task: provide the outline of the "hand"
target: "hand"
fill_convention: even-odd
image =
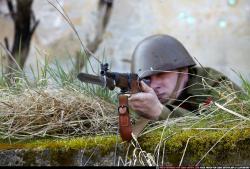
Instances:
[[[163,108],[163,105],[162,105],[153,89],[146,84],[142,81],[141,82],[142,92],[130,95],[132,96],[128,99],[129,102],[129,106],[140,115],[148,119],[152,119],[153,120],[158,119],[158,118],[160,115]]]

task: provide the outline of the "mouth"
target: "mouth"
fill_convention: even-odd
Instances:
[[[165,94],[163,93],[161,94],[157,94],[158,99],[161,100],[163,99]]]
[[[161,103],[165,103],[168,99],[166,96],[166,93],[160,93],[162,94],[157,94],[157,96],[159,100]]]

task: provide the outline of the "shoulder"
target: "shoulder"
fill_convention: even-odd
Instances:
[[[197,76],[204,77],[216,79],[219,78],[226,78],[226,77],[223,73],[218,71],[213,68],[209,67],[191,67],[193,68],[189,68],[189,73],[193,74]]]
[[[198,82],[196,81],[202,82],[202,81],[213,87],[218,86],[219,86],[223,83],[225,86],[225,83],[229,84],[235,89],[240,90],[240,87],[238,86],[225,75],[221,72],[216,70],[216,69],[209,67],[191,67],[193,68],[189,68],[190,78],[191,76],[190,80],[193,81]]]

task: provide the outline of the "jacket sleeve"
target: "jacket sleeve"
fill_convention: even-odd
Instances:
[[[187,110],[180,107],[179,107],[172,105],[168,104],[170,105],[166,105],[164,106],[162,111],[159,117],[158,116],[158,120],[164,120],[168,118],[174,118],[186,116],[195,116],[195,114],[190,111]]]

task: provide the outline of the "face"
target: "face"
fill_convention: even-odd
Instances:
[[[147,78],[150,80],[150,87],[153,88],[157,96],[161,103],[163,103],[167,102],[169,98],[174,91],[175,87],[177,83],[178,76],[178,72],[179,71],[175,70],[170,72],[165,72],[159,73],[155,75],[153,75]]]

